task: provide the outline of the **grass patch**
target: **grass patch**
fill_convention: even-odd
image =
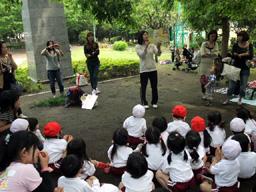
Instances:
[[[43,107],[58,106],[63,106],[65,105],[65,101],[66,95],[62,95],[60,96],[55,98],[51,98],[41,101],[37,102],[32,104],[32,107]]]

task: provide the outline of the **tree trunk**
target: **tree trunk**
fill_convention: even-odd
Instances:
[[[174,24],[173,27],[173,45],[175,49],[176,46],[176,24]]]
[[[222,37],[222,50],[221,55],[222,57],[226,57],[226,56],[228,52],[228,48],[229,34],[230,31],[229,20],[226,16],[225,18],[222,18],[222,34],[223,32]]]

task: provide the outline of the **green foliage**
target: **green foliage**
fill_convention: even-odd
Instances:
[[[46,100],[41,101],[36,103],[33,103],[32,107],[44,107],[59,106],[64,106],[65,104],[65,97],[66,97],[65,95],[61,95],[61,96],[54,98],[50,98]]]
[[[35,83],[29,78],[29,75],[28,68],[18,68],[15,72],[15,77],[18,82],[19,82],[23,89],[23,92],[31,93],[32,92],[38,92],[43,89],[44,89],[44,88],[43,84],[39,81]]]
[[[110,37],[110,42],[113,43],[116,41],[120,41],[122,38],[122,36],[115,36],[111,38]]]
[[[80,40],[78,41],[80,45],[84,45],[86,40],[87,35],[89,31],[88,30],[84,30],[86,31],[82,31],[79,35],[79,38],[78,39]]]
[[[130,76],[139,74],[139,60],[125,59],[101,59],[101,63],[99,77],[98,75],[99,80],[105,80],[114,78]],[[74,61],[73,62],[73,69],[75,73],[83,73],[84,70],[88,76],[90,75],[88,71],[87,67],[85,63],[86,59],[82,59],[84,60]]]
[[[113,46],[113,49],[118,51],[122,51],[127,50],[125,49],[129,46],[128,45],[125,41],[116,41]]]

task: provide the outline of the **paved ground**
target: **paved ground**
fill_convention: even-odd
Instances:
[[[31,108],[33,102],[37,102],[45,99],[51,97],[51,93],[47,93],[31,96],[27,95],[21,97],[21,105],[24,114],[30,117],[37,117],[41,125],[41,130],[47,122],[56,121],[60,123],[64,128],[64,134],[71,134],[76,138],[81,137],[86,141],[88,154],[92,159],[96,159],[104,162],[108,162],[107,151],[111,143],[113,130],[122,127],[123,122],[131,113],[133,106],[140,103],[139,94],[139,76],[132,77],[105,82],[101,82],[98,86],[102,93],[98,97],[99,106],[92,110],[83,110],[78,107],[74,107],[64,108],[63,106],[57,107],[42,107]],[[222,114],[223,120],[227,122],[226,126],[227,134],[230,135],[229,126],[230,120],[235,117],[235,110],[237,106],[235,103],[225,107],[221,105],[221,100],[225,100],[225,95],[215,94],[214,103],[212,107],[207,107],[201,97],[199,81],[199,77],[195,71],[187,73],[180,71],[172,71],[170,66],[158,66],[159,84],[159,109],[154,109],[150,108],[146,113],[145,119],[147,120],[147,125],[150,126],[154,117],[161,115],[165,116],[168,122],[172,121],[171,116],[172,108],[176,105],[184,105],[188,111],[188,115],[185,121],[190,124],[191,119],[198,115],[206,119],[209,110],[219,110]],[[110,173],[105,175],[101,170],[97,170],[96,175],[102,182],[112,183],[118,185],[120,178],[114,176]],[[249,191],[253,182],[243,182],[241,192]],[[246,106],[253,114],[255,111],[255,107],[250,106]],[[150,88],[148,85],[148,98],[149,104],[151,99]],[[91,91],[89,86],[81,88],[87,92]],[[197,187],[190,191],[198,191]],[[65,86],[71,86],[67,81]],[[54,182],[57,178],[53,176]],[[225,86],[224,82],[220,86]]]

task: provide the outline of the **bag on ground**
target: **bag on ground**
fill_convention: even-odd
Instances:
[[[65,107],[74,106],[81,106],[82,104],[81,99],[80,101],[81,96],[85,93],[84,91],[77,87],[73,88],[69,89],[69,90],[66,96],[65,103]]]
[[[84,73],[82,74],[77,74],[76,83],[77,86],[81,86],[88,85],[88,78],[86,74]]]

